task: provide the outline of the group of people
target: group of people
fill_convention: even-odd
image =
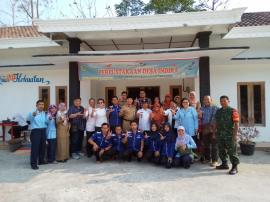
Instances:
[[[189,168],[196,158],[201,160],[204,163],[208,163],[217,169],[229,169],[227,157],[229,155],[232,167],[228,174],[236,174],[238,170],[239,159],[236,152],[237,144],[237,136],[239,117],[237,111],[229,106],[229,98],[226,96],[220,96],[221,109],[212,104],[212,100],[210,96],[206,95],[203,100],[202,106],[196,98],[196,92],[190,92],[188,97],[181,100],[177,95],[173,100],[170,94],[166,94],[163,102],[157,97],[152,101],[146,97],[145,91],[141,90],[138,98],[134,100],[125,91],[121,93],[121,98],[114,96],[111,101],[111,105],[106,107],[104,99],[98,99],[90,98],[88,108],[81,107],[81,98],[75,98],[72,106],[67,110],[64,103],[60,103],[58,107],[54,105],[49,106],[48,112],[44,112],[44,102],[40,99],[36,104],[37,109],[29,114],[28,119],[31,124],[31,165],[32,169],[38,169],[38,164],[41,165],[45,163],[66,162],[69,158],[78,159],[82,157],[84,135],[86,131],[86,152],[87,157],[95,156],[97,163],[106,160],[119,159],[129,161],[135,158],[139,161],[145,159],[158,165],[163,165],[167,168],[176,167],[180,167]],[[47,161],[45,162],[45,157],[46,141],[47,139]],[[223,162],[218,166],[218,156]]]

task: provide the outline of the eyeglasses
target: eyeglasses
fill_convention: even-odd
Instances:
[[[103,102],[98,102],[98,104],[103,104]]]

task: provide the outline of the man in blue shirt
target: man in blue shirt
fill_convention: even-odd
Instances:
[[[111,156],[112,138],[110,131],[110,128],[108,123],[103,123],[101,127],[101,132],[96,132],[88,141],[88,143],[92,145],[94,154],[95,154],[97,163],[100,163],[103,159],[108,158]]]
[[[36,164],[43,165],[41,164],[46,164],[44,159],[45,155],[46,141],[46,130],[48,121],[46,113],[44,111],[44,101],[40,100],[39,99],[36,103],[36,109],[34,112],[30,112],[27,119],[30,123],[31,133],[30,137],[31,143],[31,153],[30,162],[31,168],[35,170],[39,169],[38,165]]]
[[[70,132],[70,148],[73,160],[74,159],[80,159],[80,156],[82,156],[82,152],[81,154],[83,140],[85,127],[86,125],[86,120],[84,114],[84,109],[81,105],[81,99],[82,98],[78,97],[74,99],[74,105],[69,108],[68,113],[69,120],[71,125]]]
[[[200,112],[200,116],[202,123],[202,140],[204,148],[203,157],[204,155],[204,162],[206,163],[210,163],[210,166],[215,167],[217,166],[218,158],[218,152],[216,140],[213,136],[213,128],[215,116],[216,112],[218,108],[217,106],[212,105],[212,100],[210,96],[206,95],[203,100],[203,107],[201,107]]]
[[[114,134],[115,130],[115,127],[119,125],[121,125],[122,121],[120,115],[119,115],[121,108],[119,104],[119,101],[117,96],[114,96],[112,99],[112,103],[113,105],[109,107],[109,122],[111,130]]]
[[[131,131],[126,133],[125,136],[124,142],[127,146],[127,150],[125,152],[125,157],[128,159],[129,163],[132,159],[132,156],[136,156],[138,161],[140,162],[143,157],[144,141],[144,136],[142,132],[138,131],[138,126],[136,121],[132,121],[130,124],[131,128]]]
[[[125,136],[122,132],[122,127],[120,125],[115,127],[115,133],[112,134],[112,152],[115,159],[122,159],[124,154],[125,149],[125,145],[124,142]]]

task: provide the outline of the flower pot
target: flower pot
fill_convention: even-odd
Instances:
[[[241,152],[243,155],[249,155],[249,156],[254,154],[255,148],[256,143],[254,142],[239,142],[240,146]]]

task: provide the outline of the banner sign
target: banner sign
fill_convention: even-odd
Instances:
[[[4,85],[3,84],[8,82],[19,83],[40,83],[48,85],[50,84],[50,81],[44,78],[45,77],[40,77],[36,75],[32,76],[27,75],[22,73],[12,73],[10,74],[4,75],[0,75],[0,85]]]
[[[135,62],[123,62],[101,63],[79,63],[79,74],[81,80],[85,79],[102,80],[124,79],[155,78],[180,78],[197,77],[199,67],[199,63],[198,59],[178,59],[180,60],[174,59],[176,60],[166,60]]]

